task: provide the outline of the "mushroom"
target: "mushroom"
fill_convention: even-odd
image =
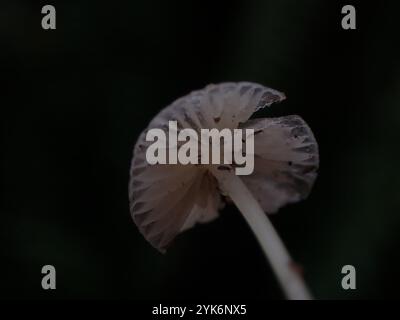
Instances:
[[[165,252],[166,248],[179,233],[192,227],[197,223],[203,223],[211,221],[218,217],[218,211],[223,207],[225,199],[230,199],[237,207],[253,231],[270,263],[285,294],[288,299],[311,299],[311,295],[284,245],[267,216],[278,211],[280,207],[306,198],[309,194],[317,174],[319,162],[318,145],[309,127],[300,117],[295,115],[273,118],[249,119],[252,114],[260,109],[285,99],[285,94],[253,82],[228,83],[213,84],[178,99],[155,116],[144,132],[140,136],[134,148],[130,174],[129,190],[130,210],[133,220],[147,241],[161,252]],[[149,129],[158,128],[166,131],[169,120],[176,120],[178,132],[184,128],[190,128],[198,131],[203,128],[230,129],[242,128],[254,129],[254,172],[249,175],[237,176],[234,171],[235,163],[229,165],[207,164],[149,164],[146,160],[146,150],[151,143],[145,139]]]

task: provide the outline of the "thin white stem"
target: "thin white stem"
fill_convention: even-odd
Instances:
[[[283,243],[270,221],[258,202],[254,197],[242,180],[231,171],[214,168],[212,172],[219,182],[221,188],[232,200],[243,215],[245,219],[253,231],[273,269],[282,288],[287,298],[293,300],[307,300],[312,299],[311,295],[299,273],[295,269],[295,265]]]

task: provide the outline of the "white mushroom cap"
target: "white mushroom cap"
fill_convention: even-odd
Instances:
[[[147,129],[153,128],[168,129],[168,121],[177,120],[178,130],[185,128],[199,129],[250,128],[255,129],[255,168],[251,175],[241,177],[247,186],[267,213],[273,213],[285,204],[295,202],[307,197],[316,178],[319,160],[317,143],[309,127],[299,116],[292,116],[249,120],[250,116],[257,110],[286,99],[284,94],[256,83],[241,82],[210,85],[202,90],[195,91],[177,100],[160,112],[150,123]],[[190,228],[198,222],[207,222],[216,218],[223,204],[218,187],[218,183],[206,165],[159,164],[151,165],[146,161],[146,150],[150,143],[145,140],[146,130],[141,135],[135,145],[130,174],[129,193],[131,215],[140,231],[151,244],[162,252],[180,231]]]

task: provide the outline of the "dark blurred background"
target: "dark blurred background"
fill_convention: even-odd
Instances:
[[[306,201],[284,208],[271,219],[295,259],[303,266],[306,279],[317,299],[399,298],[397,273],[400,268],[400,172],[398,168],[400,112],[400,90],[399,1],[387,1],[367,3],[316,0],[182,1],[36,1],[2,0],[0,6],[0,71],[3,84],[0,96],[1,142],[0,261],[0,298],[90,298],[181,299],[219,298],[224,299],[281,299],[282,294],[273,274],[248,226],[233,205],[227,207],[215,222],[197,227],[179,236],[166,255],[161,255],[141,237],[129,214],[127,189],[132,149],[139,134],[158,111],[180,96],[211,83],[227,81],[248,81],[257,82],[285,92],[288,98],[285,102],[262,111],[259,116],[301,115],[312,128],[320,146],[320,172],[313,191]],[[48,32],[41,28],[41,9],[44,4],[53,4],[57,11],[57,30]],[[57,272],[57,290],[44,291],[41,287],[41,267],[47,264],[55,265]],[[355,265],[357,272],[357,290],[344,291],[341,287],[341,267],[347,264]],[[357,30],[342,30],[341,7],[352,3],[357,9]]]

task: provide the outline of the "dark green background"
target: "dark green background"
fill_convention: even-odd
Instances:
[[[158,111],[178,97],[208,84],[226,81],[254,81],[285,92],[288,100],[261,112],[258,116],[301,115],[311,127],[319,143],[321,163],[319,176],[308,200],[283,209],[271,219],[296,260],[303,266],[306,279],[317,299],[398,298],[400,203],[399,138],[400,112],[399,23],[400,5],[394,1],[365,3],[314,0],[186,1],[48,1],[57,8],[57,31],[41,30],[41,1],[2,0],[0,6],[0,72],[3,83],[0,95],[1,121],[0,296],[4,298],[95,298],[182,299],[218,298],[235,300],[282,298],[282,293],[249,228],[234,207],[227,207],[215,222],[197,227],[179,236],[166,255],[161,255],[141,237],[129,214],[127,188],[132,148],[139,134]],[[357,30],[345,31],[341,28],[341,6],[354,3],[357,10]],[[355,265],[357,272],[357,291],[341,290],[341,267],[346,264]],[[41,266],[53,264],[57,271],[57,290],[48,292],[41,289]]]

